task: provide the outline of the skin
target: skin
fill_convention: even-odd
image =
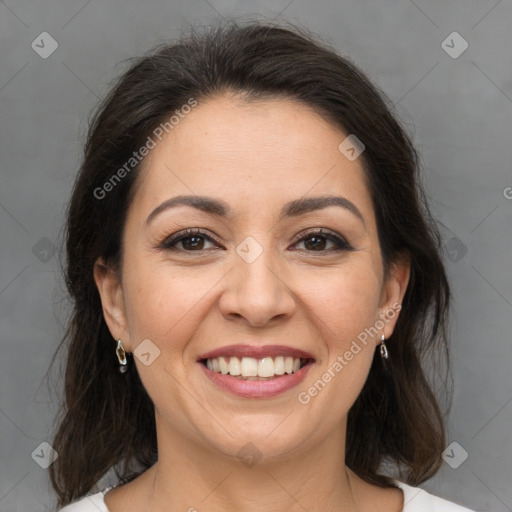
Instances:
[[[388,338],[393,331],[398,314],[372,339],[306,406],[296,398],[324,374],[362,332],[403,299],[409,277],[409,264],[397,261],[388,276],[384,275],[372,201],[364,181],[361,159],[349,161],[337,148],[347,135],[318,116],[310,107],[291,100],[273,99],[248,103],[232,95],[223,95],[197,105],[146,158],[125,225],[122,269],[118,272],[98,260],[93,271],[111,336],[121,340],[129,353],[147,338],[159,348],[161,354],[148,366],[133,358],[143,383],[155,405],[159,460],[155,465],[132,482],[109,492],[104,499],[111,512],[152,510],[267,511],[272,512],[314,510],[351,512],[368,510],[401,511],[404,497],[400,489],[384,489],[368,484],[344,465],[347,414],[365,383],[381,332]],[[233,396],[212,385],[196,362],[199,355],[221,346],[240,343],[279,344],[300,348],[314,354],[315,362],[303,383],[275,398],[249,399]],[[342,195],[358,207],[365,222],[348,210],[335,206],[278,221],[282,204],[300,197]],[[168,198],[192,194],[210,196],[227,202],[233,217],[222,219],[187,206],[164,210],[147,225],[147,216]],[[188,228],[200,228],[219,242],[200,238],[200,250],[178,242],[173,250],[158,248],[167,237]],[[296,235],[322,228],[345,238],[354,249],[334,251],[335,244],[321,238],[325,245],[315,250],[314,240],[296,241]],[[250,265],[236,253],[237,245],[251,235],[264,250]],[[250,441],[262,456],[252,468],[244,465],[236,454]]]

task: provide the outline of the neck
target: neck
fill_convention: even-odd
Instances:
[[[147,509],[152,511],[179,510],[194,512],[207,509],[212,512],[240,511],[253,512],[264,509],[268,512],[283,512],[311,510],[320,510],[342,512],[354,512],[359,511],[357,497],[357,476],[345,466],[345,435],[339,435],[339,431],[317,443],[311,443],[280,456],[249,459],[242,460],[238,457],[222,455],[218,449],[200,446],[189,438],[177,436],[175,431],[166,433],[164,429],[158,429],[159,461],[144,474]],[[254,455],[259,454],[253,446]],[[247,453],[251,454],[251,448],[247,448]]]

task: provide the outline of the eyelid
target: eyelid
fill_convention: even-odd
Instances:
[[[293,242],[294,243],[302,240],[309,235],[317,234],[323,236],[332,235],[330,236],[335,237],[348,244],[348,242],[345,237],[338,233],[330,230],[326,228],[318,227],[308,228],[300,232],[294,237]]]
[[[341,251],[353,251],[354,248],[343,235],[326,228],[318,227],[313,227],[299,232],[294,238],[292,242],[292,246],[304,241],[310,236],[315,235],[325,238],[335,244],[337,248],[323,251],[310,251],[299,249],[293,249],[300,251],[310,253],[329,253]],[[172,234],[164,239],[158,246],[159,249],[170,250],[181,252],[191,253],[195,252],[200,253],[207,251],[208,249],[196,251],[187,251],[179,249],[175,247],[181,240],[195,236],[199,236],[221,247],[222,243],[218,240],[216,236],[211,234],[202,228],[188,228]]]
[[[309,228],[297,234],[293,241],[292,245],[296,245],[297,243],[302,242],[310,236],[314,235],[318,235],[325,238],[329,240],[337,245],[337,249],[324,251],[305,251],[314,254],[315,252],[322,253],[327,253],[339,251],[343,250],[346,251],[352,251],[355,249],[344,236],[338,233],[328,229],[324,228],[317,227],[315,228]]]
[[[157,248],[170,250],[175,249],[174,245],[178,243],[182,240],[191,237],[196,236],[200,236],[218,245],[221,245],[220,241],[218,240],[216,236],[211,234],[200,228],[188,228],[172,234],[164,239]],[[196,252],[194,251],[184,251],[187,252]],[[203,251],[195,251],[198,252],[205,252]]]

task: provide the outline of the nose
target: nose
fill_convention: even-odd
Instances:
[[[226,276],[225,289],[220,299],[219,304],[221,312],[225,318],[231,321],[235,320],[242,321],[251,326],[259,327],[292,317],[296,309],[296,302],[290,289],[285,281],[282,263],[277,262],[275,257],[269,254],[270,250],[266,249],[256,260],[249,263],[236,255],[235,266]]]

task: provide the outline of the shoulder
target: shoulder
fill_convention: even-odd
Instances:
[[[66,506],[57,512],[109,512],[106,506],[104,499],[104,495],[108,490],[108,488],[104,490],[88,496],[86,496]]]
[[[395,483],[402,489],[404,496],[404,507],[402,512],[477,512],[475,511],[433,495],[418,487],[413,487],[395,479]]]
[[[402,512],[477,512],[475,511],[433,495],[420,488],[410,486],[400,481],[395,480],[396,485],[403,491],[404,497],[404,507]],[[110,488],[82,498],[70,504],[59,510],[59,512],[109,512],[104,501],[104,495]]]

